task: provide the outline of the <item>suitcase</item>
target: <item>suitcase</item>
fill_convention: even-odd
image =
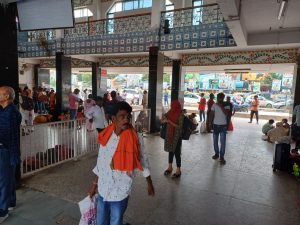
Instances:
[[[276,170],[287,171],[289,170],[290,160],[289,156],[290,154],[291,145],[290,144],[282,143],[275,143],[274,147],[276,148],[274,150],[273,165],[272,165],[274,173]]]

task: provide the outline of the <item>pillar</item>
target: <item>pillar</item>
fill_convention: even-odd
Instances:
[[[16,92],[15,102],[16,104],[18,101],[19,75],[18,72],[18,58],[17,39],[17,35],[16,18],[17,12],[16,3],[13,3],[5,5],[0,3],[0,31],[1,29],[0,36],[0,86],[11,86]]]
[[[0,31],[1,29],[0,36],[0,86],[8,86],[12,87],[15,91],[15,104],[17,104],[19,100],[19,95],[18,91],[19,85],[18,62],[17,36],[16,20],[17,10],[16,3],[12,3],[7,5],[1,4],[2,0],[0,3]],[[16,187],[20,187],[21,183],[21,168],[19,163],[16,167],[15,177],[16,179]],[[14,132],[19,133],[19,129]],[[15,141],[20,141],[19,139]]]
[[[176,100],[178,100],[179,96],[180,86],[181,80],[181,60],[173,60],[172,73],[172,83],[171,88],[172,86],[171,95],[171,101]]]
[[[99,66],[99,63],[97,63],[93,62],[92,65],[92,93],[93,97],[100,96],[101,96],[100,86],[101,82],[101,70]]]
[[[294,105],[293,110],[295,106],[300,104],[300,56],[298,62],[298,63],[295,67],[295,74],[294,78],[293,91]],[[295,118],[294,117],[293,122],[295,122]],[[292,110],[291,113],[293,113]]]
[[[154,0],[156,1],[152,1],[151,18],[151,27],[152,29],[156,29],[160,27],[161,11],[164,11],[165,9],[165,0]]]
[[[38,77],[39,69],[39,65],[34,65],[34,87],[37,88],[38,88]]]
[[[62,52],[57,52],[56,55],[56,113],[60,113],[69,109],[69,102],[68,97],[71,92],[72,92],[71,87],[71,61],[71,57],[68,57],[64,56]]]
[[[162,103],[163,81],[163,70],[164,56],[160,53],[159,52],[159,48],[157,47],[150,47],[149,52],[149,83],[148,102],[148,106],[151,110],[150,132],[152,133],[155,132],[159,131],[160,121],[162,114]]]

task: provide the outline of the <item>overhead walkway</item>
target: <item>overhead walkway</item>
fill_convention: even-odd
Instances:
[[[182,177],[176,181],[164,176],[163,172],[167,165],[167,153],[163,151],[163,141],[157,136],[145,136],[145,147],[150,159],[152,176],[157,195],[153,198],[147,196],[146,183],[142,176],[136,177],[125,220],[133,225],[230,225],[234,224],[239,225],[249,224],[254,225],[295,225],[300,223],[300,210],[297,204],[300,193],[299,180],[291,175],[281,172],[272,173],[273,145],[261,140],[261,125],[249,124],[247,119],[234,118],[234,132],[228,134],[226,153],[227,164],[223,166],[210,158],[213,154],[212,138],[210,134],[200,135],[193,135],[189,141],[184,141],[182,153],[183,160],[182,167]],[[4,225],[28,225],[57,224],[72,225],[77,224],[80,217],[77,202],[87,195],[87,189],[92,179],[93,175],[91,171],[96,162],[97,151],[94,151],[82,157],[77,161],[71,161],[41,172],[24,180],[25,188],[18,191],[18,206]]]

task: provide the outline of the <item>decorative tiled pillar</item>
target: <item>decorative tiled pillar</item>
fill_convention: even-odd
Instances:
[[[17,29],[15,20],[17,13],[16,3],[7,4],[9,5],[4,5],[0,3],[0,30],[1,28],[0,37],[0,86],[10,86],[16,91],[16,95],[15,102],[18,103],[18,93],[19,83],[18,64],[18,60],[17,37]]]
[[[159,52],[159,48],[157,47],[150,47],[149,52],[149,80],[148,103],[148,108],[151,109],[151,113],[150,132],[153,133],[159,131],[160,121],[160,119],[162,115],[162,109],[163,75],[163,68],[164,56],[160,53]]]
[[[57,52],[56,55],[56,112],[60,113],[64,111],[69,109],[69,102],[68,97],[71,92],[72,92],[71,87],[71,61],[71,57],[65,57],[62,52]]]

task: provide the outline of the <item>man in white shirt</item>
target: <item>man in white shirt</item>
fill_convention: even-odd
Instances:
[[[131,191],[133,179],[135,174],[135,170],[138,169],[143,171],[143,176],[146,177],[148,188],[148,195],[154,196],[154,189],[151,178],[149,168],[149,164],[144,149],[143,140],[141,136],[136,136],[138,135],[131,126],[130,121],[132,109],[127,102],[119,102],[115,104],[112,114],[112,123],[105,130],[100,133],[98,138],[100,145],[96,168],[92,169],[96,176],[89,190],[89,195],[94,196],[98,185],[98,190],[99,196],[97,202],[97,225],[123,225],[123,216],[127,207],[129,195]]]
[[[222,92],[217,95],[217,103],[214,104],[211,109],[213,118],[213,134],[214,148],[215,154],[212,158],[216,160],[220,158],[220,162],[221,164],[225,164],[226,162],[224,158],[225,152],[226,141],[227,125],[227,114],[228,116],[230,110],[230,106],[225,104],[224,105],[224,100],[225,96]],[[220,136],[221,147],[219,150],[219,134]]]
[[[97,96],[95,100],[96,104],[97,105],[92,106],[88,112],[86,113],[86,117],[88,118],[90,123],[94,123],[94,126],[97,130],[99,134],[108,124],[107,121],[105,117],[105,113],[103,107],[103,98],[99,96]]]

